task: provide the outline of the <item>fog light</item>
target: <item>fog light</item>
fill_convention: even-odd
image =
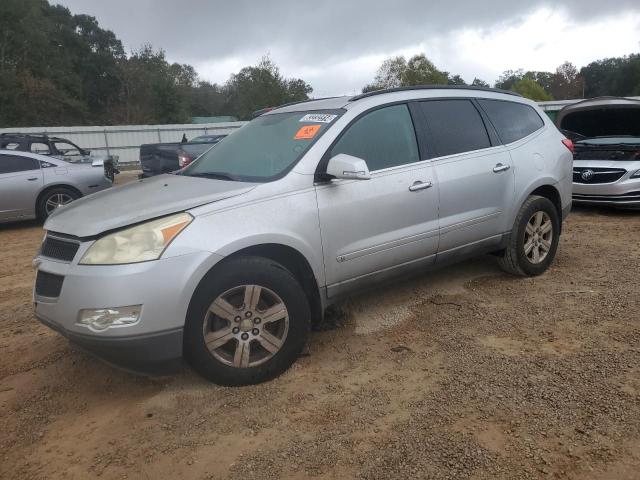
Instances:
[[[103,331],[109,328],[114,327],[130,326],[138,322],[140,315],[142,305],[98,309],[84,309],[79,312],[77,324],[85,326],[95,331]]]

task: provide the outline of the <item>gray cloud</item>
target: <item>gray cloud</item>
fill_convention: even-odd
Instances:
[[[292,75],[319,66],[328,67],[347,62],[351,59],[384,54],[409,48],[416,45],[433,45],[446,51],[447,34],[466,28],[478,29],[488,35],[496,29],[507,29],[518,25],[535,10],[545,6],[554,10],[562,9],[577,23],[592,21],[600,16],[622,15],[626,12],[640,12],[638,0],[566,0],[562,2],[509,0],[462,1],[448,0],[390,0],[304,2],[285,0],[254,1],[246,0],[230,0],[223,2],[200,0],[178,2],[174,0],[57,0],[76,13],[86,13],[96,16],[103,27],[113,30],[130,50],[147,42],[165,49],[171,60],[199,65],[237,58],[247,59],[252,62],[266,52],[272,52],[285,73]],[[337,82],[328,81],[315,88],[326,89]],[[546,32],[540,32],[541,39],[543,45]]]

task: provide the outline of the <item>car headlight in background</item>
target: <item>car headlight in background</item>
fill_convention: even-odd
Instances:
[[[86,252],[80,261],[81,265],[109,265],[135,263],[158,259],[171,242],[193,219],[191,215],[184,212],[143,223],[105,236],[96,241]]]

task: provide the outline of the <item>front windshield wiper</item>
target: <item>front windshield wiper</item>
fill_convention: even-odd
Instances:
[[[189,173],[183,173],[183,175],[188,176],[215,179],[219,180],[234,181],[238,181],[237,177],[234,176],[228,173],[222,172],[198,172],[193,174]]]

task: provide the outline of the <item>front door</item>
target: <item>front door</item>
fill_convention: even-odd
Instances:
[[[438,245],[438,187],[429,161],[421,161],[413,123],[407,104],[398,104],[377,109],[356,120],[332,147],[329,157],[344,153],[365,159],[371,172],[371,180],[336,180],[316,187],[326,275],[329,297],[355,285],[357,281],[372,281],[380,275],[391,274],[420,261],[432,264]]]

